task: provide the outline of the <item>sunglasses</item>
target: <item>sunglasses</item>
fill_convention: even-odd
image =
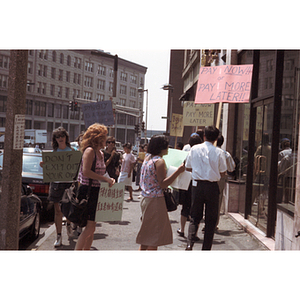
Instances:
[[[56,137],[54,138],[66,137],[66,135],[64,134],[59,134],[54,136]]]
[[[115,144],[115,142],[113,141],[108,141],[105,143],[110,144],[111,143]]]

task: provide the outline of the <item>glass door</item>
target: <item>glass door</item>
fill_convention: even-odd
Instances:
[[[262,231],[266,232],[267,228],[268,206],[268,196],[270,175],[271,157],[271,143],[272,137],[273,115],[273,99],[271,98],[260,103],[256,108],[256,121],[255,144],[254,164],[253,175],[252,195],[251,210],[251,214],[249,219],[255,226],[259,227]]]

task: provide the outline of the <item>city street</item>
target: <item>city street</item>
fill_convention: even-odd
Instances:
[[[138,250],[139,246],[135,241],[138,232],[140,227],[140,219],[141,215],[140,204],[141,199],[138,198],[140,192],[133,192],[133,201],[128,202],[124,200],[122,220],[121,222],[105,222],[97,223],[97,225],[91,250]],[[228,215],[221,215],[218,232],[215,233],[212,250],[216,251],[231,250],[268,250],[263,244],[249,234]],[[56,236],[55,228],[54,224],[48,223],[44,223],[41,232],[40,238],[26,248],[29,250],[52,250],[56,251],[65,250],[74,250],[77,238],[68,238],[65,225],[63,228],[63,245],[59,248],[54,248],[53,246]],[[181,205],[175,212],[169,213],[170,220],[173,232],[173,244],[159,247],[158,250],[185,250],[186,244],[186,237],[180,237],[176,231],[179,227]],[[201,250],[203,239],[202,224],[201,224],[198,235],[201,240],[194,245],[194,250]],[[125,192],[124,199],[128,199],[128,192]],[[187,235],[188,222],[185,229],[185,236]],[[136,189],[135,183],[133,186]]]

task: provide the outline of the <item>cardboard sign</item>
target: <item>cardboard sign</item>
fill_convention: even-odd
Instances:
[[[98,205],[97,203],[95,222],[116,221],[121,221],[122,217],[123,206],[124,194],[125,187],[124,183],[115,183],[110,189],[107,182],[101,182],[98,199]]]
[[[112,102],[109,100],[105,101],[103,101],[92,103],[85,104],[81,105],[86,128],[95,123],[98,123],[103,124],[106,126],[114,125],[115,124],[112,106]]]
[[[217,103],[221,102],[232,103],[245,103],[249,102],[251,86],[252,74],[253,65],[221,65],[223,66],[202,67],[200,68],[195,101],[195,103]]]
[[[174,136],[181,137],[183,136],[183,126],[182,122],[183,118],[183,115],[179,114],[177,114],[173,113],[172,116],[170,131],[170,136]]]
[[[188,190],[192,177],[192,173],[187,171],[185,171],[179,175],[171,184],[170,186],[173,188],[181,189],[184,190]],[[167,177],[171,176],[178,168],[171,166],[168,169],[167,173]]]
[[[73,181],[74,176],[75,176],[81,161],[82,153],[79,151],[56,151],[52,152],[42,152],[42,158],[44,163],[43,168],[43,182],[62,182]]]
[[[189,152],[176,149],[169,148],[168,150],[168,154],[163,156],[163,158],[165,161],[167,169],[171,166],[178,168],[184,161],[186,158]]]
[[[212,104],[195,104],[195,102],[191,101],[186,101],[184,102],[183,111],[183,126],[208,126],[213,125],[214,119],[214,105]]]

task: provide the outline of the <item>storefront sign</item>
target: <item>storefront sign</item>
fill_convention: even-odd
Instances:
[[[182,137],[183,133],[183,122],[182,124],[183,119],[183,115],[179,114],[172,113],[172,117],[170,129],[170,136],[173,136]]]
[[[184,101],[183,112],[183,126],[208,126],[213,125],[214,117],[214,105],[212,104],[195,104],[195,102],[191,101],[186,101],[185,103]]]
[[[92,103],[85,104],[81,105],[86,128],[95,123],[98,123],[103,124],[106,126],[114,125],[115,124],[112,105],[112,101],[108,100],[109,101],[103,101]]]
[[[253,65],[221,65],[223,66],[202,67],[200,68],[195,101],[195,103],[217,103],[221,102],[232,103],[245,103],[249,102],[251,86],[252,74]]]
[[[75,176],[81,161],[82,153],[79,151],[61,151],[59,152],[56,151],[52,152],[42,152],[42,158],[44,163],[43,166],[43,182],[62,182],[73,181],[74,176]]]
[[[115,183],[110,189],[107,182],[101,182],[101,186],[99,192],[95,221],[97,222],[114,221],[121,221],[123,208],[124,192],[125,187],[124,183]]]

